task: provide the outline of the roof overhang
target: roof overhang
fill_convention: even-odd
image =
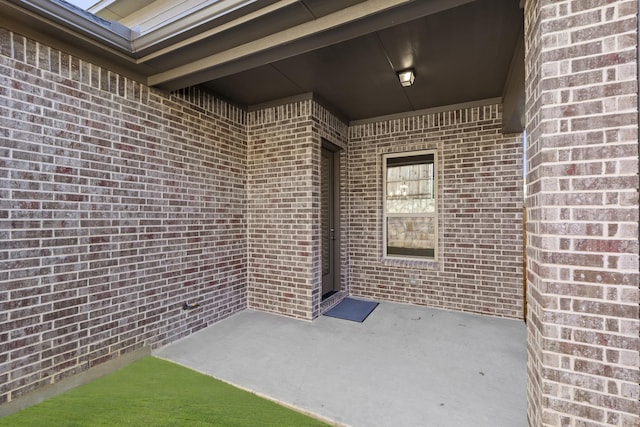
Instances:
[[[164,0],[141,0],[134,12],[123,13],[120,22],[104,19],[60,0],[0,0],[3,12],[0,16],[0,25],[127,76],[149,85],[169,91],[205,83],[334,45],[475,2],[476,0],[337,0],[332,1],[294,0],[186,0],[182,2],[168,2]],[[502,96],[509,129],[519,131],[524,104],[523,46],[515,50]],[[110,11],[106,15],[118,13],[117,5],[131,7],[132,2],[104,0],[92,10]]]

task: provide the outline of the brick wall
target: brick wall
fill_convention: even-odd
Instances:
[[[557,2],[530,0],[526,2],[525,17],[527,96],[527,126],[530,144],[528,151],[528,222],[529,380],[529,426],[640,426],[639,352],[638,173],[638,112],[637,1],[571,1]]]
[[[319,315],[321,294],[320,256],[320,158],[322,138],[343,146],[346,140],[346,125],[314,101],[309,99],[251,112],[247,116],[248,142],[248,231],[249,250],[248,299],[249,307],[305,319],[313,319]]]
[[[479,107],[434,113],[421,116],[357,125],[350,128],[349,144],[350,262],[351,268],[350,293],[358,296],[517,318],[523,317],[522,244],[522,137],[501,134],[501,110],[497,104]],[[437,262],[397,261],[382,258],[382,154],[426,149],[436,149],[438,158],[438,186],[439,258]]]
[[[314,210],[315,215],[314,220],[314,274],[315,280],[318,285],[318,291],[313,296],[313,319],[336,304],[349,292],[349,254],[348,250],[349,234],[348,211],[348,189],[349,185],[348,164],[348,125],[343,121],[317,102],[312,102],[312,117],[313,123],[312,132],[314,151],[314,171],[316,206]],[[339,149],[339,217],[338,226],[334,237],[339,240],[340,261],[339,272],[340,291],[345,293],[322,301],[321,288],[322,277],[321,264],[321,232],[320,225],[321,221],[320,212],[320,161],[322,140],[328,141]]]
[[[191,90],[171,97],[56,50],[0,29],[0,343],[0,404],[139,347],[163,345],[246,307],[246,138],[244,112]],[[200,308],[184,312],[181,307],[185,303],[200,303]]]
[[[139,347],[163,345],[248,306],[310,320],[320,314],[319,168],[322,137],[341,147],[341,287],[358,296],[518,318],[522,315],[521,137],[501,134],[501,107],[490,105],[348,127],[311,98],[249,113],[190,89],[170,96],[0,28],[0,404]],[[529,421],[530,426],[639,426],[639,323],[637,2],[527,0],[525,11],[528,149]],[[439,165],[439,261],[432,263],[382,260],[382,153],[437,148]],[[184,302],[202,304],[189,312],[181,309]]]
[[[527,280],[527,324],[528,328],[527,341],[528,358],[527,363],[528,422],[530,427],[543,425],[541,418],[543,401],[542,394],[542,352],[544,328],[541,322],[543,317],[541,296],[538,290],[538,281],[532,271],[540,271],[537,259],[537,254],[532,246],[533,235],[537,230],[537,224],[535,220],[539,214],[536,200],[531,197],[537,192],[530,185],[527,191],[527,240],[526,244],[527,266],[526,276]],[[531,1],[527,1],[525,11],[525,72],[527,128],[527,168],[530,173],[532,166],[529,159],[532,154],[538,152],[540,130],[538,117],[540,101],[540,88],[541,71],[537,59],[531,59],[540,57],[540,32],[538,12]],[[530,174],[527,178],[528,185],[533,178]]]

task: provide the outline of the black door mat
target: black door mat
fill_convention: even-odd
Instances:
[[[331,309],[324,313],[325,316],[354,321],[359,322],[363,322],[378,305],[378,302],[361,300],[350,298],[346,298]]]

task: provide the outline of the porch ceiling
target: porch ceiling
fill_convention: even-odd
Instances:
[[[102,6],[90,9],[102,18],[78,10],[59,0],[0,0],[6,19],[0,18],[0,26],[21,26],[24,33],[38,33],[49,40],[54,39],[90,53],[129,71],[144,83],[168,90],[192,86],[199,86],[245,108],[311,92],[346,120],[356,120],[492,98],[503,98],[510,131],[520,131],[524,100],[524,78],[521,41],[523,16],[518,0],[233,0],[186,0],[178,4],[163,0],[135,2],[102,0]],[[395,73],[406,68],[415,68],[416,80],[414,86],[402,88]]]
[[[205,82],[204,86],[219,94],[245,105],[259,104],[274,99],[312,91],[351,120],[355,120],[497,97],[502,97],[521,22],[519,8],[512,0],[491,0],[474,2],[315,50]],[[395,72],[407,68],[415,69],[416,79],[413,86],[403,89]]]

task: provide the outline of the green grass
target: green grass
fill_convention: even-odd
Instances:
[[[0,426],[83,426],[222,426],[226,427],[245,426],[326,426],[326,424],[265,399],[184,367],[152,357],[145,357],[120,370],[4,418],[0,419]]]

